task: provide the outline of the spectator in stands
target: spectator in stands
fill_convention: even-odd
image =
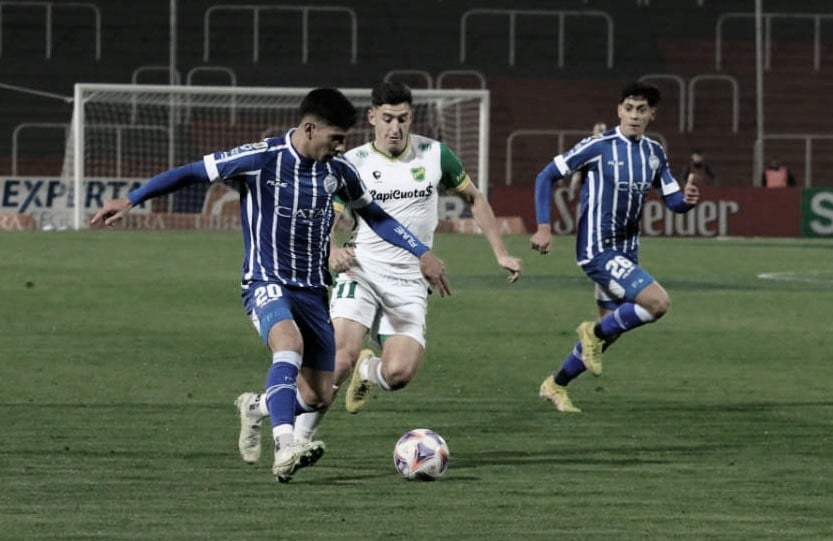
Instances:
[[[206,155],[200,160],[160,173],[122,198],[106,200],[91,222],[111,225],[124,217],[133,207],[156,196],[170,193],[190,184],[232,181],[239,183],[244,254],[241,287],[244,309],[272,355],[262,399],[240,412],[241,422],[249,420],[259,429],[250,431],[257,441],[247,443],[246,461],[255,462],[260,454],[260,419],[270,416],[275,449],[272,472],[278,482],[289,481],[297,469],[313,465],[326,449],[321,441],[299,442],[294,439],[295,413],[325,408],[332,402],[335,355],[334,331],[328,308],[329,285],[333,282],[328,267],[331,227],[334,220],[333,199],[337,196],[364,220],[381,239],[402,248],[400,257],[416,265],[431,287],[442,296],[450,292],[442,263],[416,236],[374,201],[355,167],[342,157],[347,133],[357,120],[357,112],[351,102],[337,89],[323,88],[310,91],[300,105],[298,125],[282,135]]]
[[[763,187],[772,188],[778,188],[793,187],[797,185],[794,177],[786,165],[784,165],[778,157],[773,157],[770,161],[763,174],[761,181]]]
[[[718,178],[716,174],[709,164],[705,160],[705,155],[703,151],[699,149],[693,149],[688,163],[683,166],[680,178],[686,180],[691,172],[695,175],[697,183],[701,185],[705,184],[713,186],[718,186]]]
[[[584,180],[584,175],[583,171],[577,171],[572,174],[569,187],[571,200],[576,198],[579,189]],[[593,127],[591,137],[600,137],[607,129],[607,125],[603,122],[597,122]]]

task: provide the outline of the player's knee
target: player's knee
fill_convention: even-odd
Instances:
[[[657,299],[653,306],[648,309],[652,314],[655,320],[662,318],[670,309],[671,302],[669,296],[664,296]]]
[[[332,404],[334,396],[334,392],[330,392],[325,396],[321,396],[319,400],[317,400],[315,404],[312,405],[315,411],[326,410]]]
[[[413,370],[383,370],[383,376],[392,391],[400,390],[407,386],[413,378],[414,374]]]
[[[391,391],[395,391],[400,390],[406,387],[410,380],[408,379],[395,379],[392,381],[388,381]]]

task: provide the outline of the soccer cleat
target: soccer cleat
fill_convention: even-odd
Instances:
[[[372,381],[362,379],[360,372],[361,365],[374,355],[373,349],[363,349],[361,353],[352,373],[352,377],[347,390],[345,400],[345,405],[346,411],[352,414],[356,413],[366,405],[370,398],[371,389],[373,385]]]
[[[568,395],[566,387],[557,384],[550,375],[542,383],[539,390],[539,396],[547,400],[551,401],[559,412],[571,413],[573,412],[578,413],[582,410],[573,405]]]
[[[591,321],[584,321],[577,327],[576,331],[582,346],[582,361],[586,368],[595,376],[601,375],[602,371],[602,361],[603,341],[595,335],[594,330],[595,322]]]
[[[286,446],[282,447],[276,451],[272,471],[276,479],[280,483],[284,483],[289,482],[296,471],[302,468],[313,466],[321,457],[324,453],[325,449],[325,444],[321,441],[314,441],[310,442],[295,442]]]
[[[257,462],[261,454],[261,437],[260,428],[262,419],[254,408],[254,404],[257,397],[257,393],[246,392],[239,395],[234,402],[239,412],[240,426],[240,430],[238,442],[238,449],[243,460],[248,463],[252,464]]]

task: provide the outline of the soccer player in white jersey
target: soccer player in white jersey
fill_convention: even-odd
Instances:
[[[159,174],[124,198],[107,200],[91,222],[112,225],[139,203],[196,182],[235,181],[241,188],[241,212],[244,253],[241,287],[245,310],[273,357],[266,379],[265,393],[244,404],[236,401],[242,427],[241,434],[257,440],[238,442],[246,460],[253,463],[260,455],[260,422],[269,415],[276,448],[272,471],[279,483],[289,481],[298,469],[314,464],[325,451],[323,441],[294,441],[295,415],[327,407],[333,399],[334,334],[328,311],[328,287],[332,282],[328,267],[331,227],[334,221],[333,198],[339,197],[387,242],[391,242],[413,257],[413,264],[442,295],[450,293],[444,272],[444,264],[404,226],[392,218],[372,200],[356,169],[342,157],[346,135],[357,119],[357,111],[339,90],[324,88],[310,91],[301,103],[299,125],[284,135],[206,155],[203,159]]]
[[[623,88],[618,106],[619,126],[596,137],[586,138],[564,154],[557,155],[537,176],[535,190],[537,230],[531,237],[531,248],[543,254],[550,252],[552,239],[551,208],[554,182],[581,171],[585,180],[582,188],[576,239],[576,262],[595,284],[595,296],[598,309],[598,321],[583,321],[576,330],[579,338],[559,369],[544,380],[538,394],[548,400],[561,412],[579,412],[570,399],[565,387],[587,369],[597,377],[602,371],[601,352],[622,334],[660,318],[669,310],[670,298],[664,288],[639,264],[638,253],[641,215],[650,189],[656,187],[670,211],[684,214],[699,202],[699,191],[691,174],[682,190],[669,170],[667,156],[661,144],[645,136],[646,128],[655,115],[660,93],[655,87],[641,83],[631,83]]]
[[[330,260],[331,268],[339,273],[331,295],[330,309],[336,336],[335,385],[341,385],[353,373],[346,395],[346,410],[357,413],[368,401],[372,386],[388,391],[402,390],[412,379],[422,364],[425,348],[425,324],[429,286],[420,274],[413,257],[398,249],[390,250],[360,215],[350,241],[345,247],[332,246]],[[347,152],[345,157],[357,167],[379,205],[413,231],[422,242],[431,247],[438,220],[438,191],[440,187],[457,194],[470,204],[473,216],[491,247],[498,265],[508,271],[508,282],[514,283],[522,274],[522,261],[510,255],[505,247],[491,206],[469,177],[459,159],[447,145],[426,137],[410,133],[413,117],[411,90],[403,83],[384,81],[372,90],[372,105],[368,112],[368,120],[374,129],[374,140]],[[296,424],[296,439],[305,442],[313,437],[325,410],[300,415]],[[381,356],[371,349],[363,349],[368,332],[381,347]]]

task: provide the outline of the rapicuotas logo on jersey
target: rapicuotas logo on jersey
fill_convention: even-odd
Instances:
[[[415,181],[424,181],[426,172],[424,166],[417,167],[411,168],[411,172],[412,176]]]
[[[373,190],[369,190],[375,201],[382,203],[393,200],[414,199],[426,199],[432,196],[434,192],[434,186],[430,184],[423,189],[405,190],[396,189],[384,192]]]

